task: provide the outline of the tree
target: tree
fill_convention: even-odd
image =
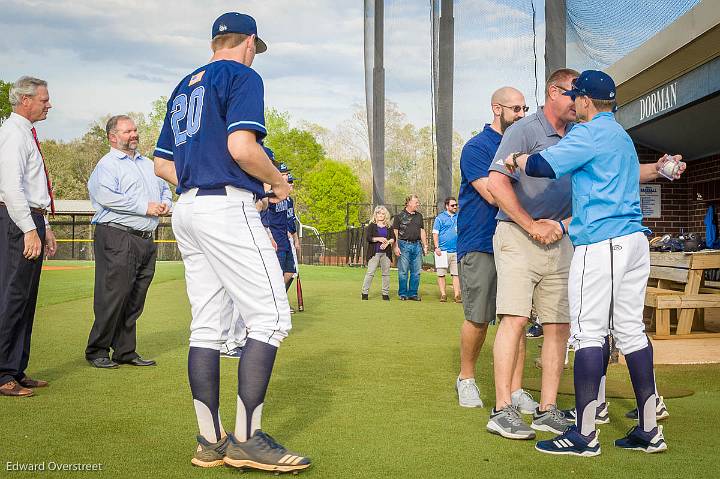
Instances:
[[[279,112],[274,109],[269,109],[266,113],[266,126],[268,134],[264,142],[275,154],[276,160],[285,163],[291,168],[293,176],[301,178],[317,164],[326,158],[324,150],[311,132],[296,128],[290,127],[290,118],[288,112]]]
[[[0,125],[11,114],[12,110],[9,100],[9,91],[12,84],[4,81],[0,80]]]
[[[363,192],[357,177],[347,165],[333,160],[324,160],[316,164],[303,180],[302,189],[299,190],[296,196],[301,221],[315,227],[321,232],[331,232],[344,230],[346,226],[346,208],[348,203],[360,203],[363,199]],[[350,206],[350,224],[357,225],[358,206]]]

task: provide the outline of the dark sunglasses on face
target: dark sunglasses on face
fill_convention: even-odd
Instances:
[[[529,107],[527,106],[513,105],[515,106],[509,106],[497,103],[500,107],[511,109],[514,113],[519,113],[520,111],[527,112],[529,111]]]
[[[452,207],[458,207],[458,204],[450,204],[447,206]]]

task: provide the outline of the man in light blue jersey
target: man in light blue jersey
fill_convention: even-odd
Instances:
[[[614,119],[615,83],[606,73],[591,70],[582,72],[565,94],[573,100],[579,123],[555,145],[531,155],[516,152],[506,158],[505,163],[509,170],[523,169],[528,176],[554,179],[570,174],[572,186],[572,219],[567,230],[575,248],[569,274],[568,288],[571,322],[571,340],[575,349],[574,371],[577,415],[576,424],[555,439],[537,442],[536,449],[543,453],[594,456],[600,454],[600,445],[595,425],[601,379],[604,374],[603,351],[607,335],[611,332],[626,359],[636,397],[640,422],[625,437],[614,441],[617,447],[651,453],[667,450],[662,430],[656,420],[656,391],[653,370],[652,346],[644,332],[643,313],[645,293],[650,267],[648,242],[640,208],[639,184],[643,175],[632,139]]]

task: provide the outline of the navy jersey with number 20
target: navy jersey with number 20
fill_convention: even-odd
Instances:
[[[253,130],[259,142],[267,134],[264,118],[264,89],[262,79],[255,71],[241,63],[228,60],[219,60],[199,68],[184,78],[175,89],[167,104],[167,112],[154,155],[174,162],[178,179],[177,192],[181,193],[193,188],[220,188],[228,185],[247,190],[256,194],[263,194],[262,183],[244,172],[231,156],[227,147],[227,137],[236,130]]]

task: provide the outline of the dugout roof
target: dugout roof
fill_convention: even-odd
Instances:
[[[683,154],[687,160],[703,158],[720,152],[720,137],[717,133],[718,113],[720,109],[720,1],[703,1],[638,48],[605,70],[616,80],[618,106],[617,119],[626,129],[636,143],[659,151]]]

